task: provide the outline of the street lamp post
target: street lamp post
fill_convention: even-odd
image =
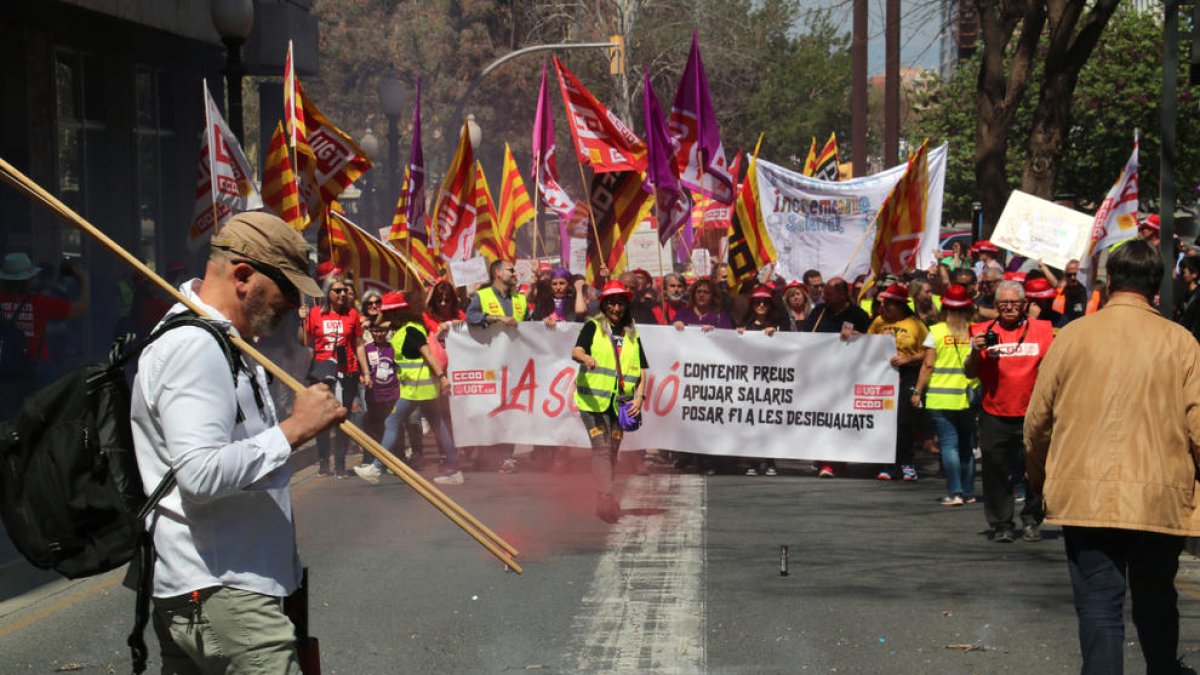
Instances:
[[[244,135],[242,111],[242,80],[246,73],[241,60],[241,48],[253,25],[254,15],[254,0],[213,0],[211,7],[214,26],[226,47],[227,60],[224,72],[227,84],[227,118],[232,131],[240,144],[244,145]]]
[[[363,183],[365,195],[364,200],[364,220],[368,223],[377,222],[374,217],[379,213],[386,213],[378,203],[378,191],[377,181],[367,173],[360,179]],[[380,141],[371,128],[367,127],[361,139],[360,145],[368,157],[376,158],[380,151]]]
[[[399,155],[399,120],[404,108],[407,96],[407,87],[404,82],[394,78],[382,80],[379,87],[379,97],[381,105],[388,120],[388,187],[383,193],[390,197],[400,188]]]

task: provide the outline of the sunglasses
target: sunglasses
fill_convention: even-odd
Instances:
[[[769,305],[770,301],[767,299],[761,298],[751,300],[751,304],[756,305]]]
[[[330,291],[332,293],[339,294],[343,294],[348,292],[348,288],[344,287],[340,288],[331,288]]]
[[[366,305],[380,305],[382,301],[378,300],[369,300],[364,303]]]
[[[256,272],[272,280],[276,285],[282,294],[287,297],[296,299],[298,301],[300,297],[299,291],[283,272],[272,266],[249,259],[236,259],[232,261],[235,264],[246,264]]]

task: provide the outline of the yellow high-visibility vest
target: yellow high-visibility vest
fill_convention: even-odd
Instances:
[[[414,359],[405,358],[402,352],[407,333],[410,328],[416,330],[424,336],[429,336],[426,329],[421,323],[409,321],[393,334],[391,342],[395,353],[395,361],[400,390],[399,394],[402,399],[417,401],[433,400],[439,396],[438,380],[433,377],[430,369],[424,358],[419,355]]]
[[[617,358],[611,340],[596,319],[588,319],[596,326],[589,353],[596,361],[596,367],[589,369],[581,367],[576,378],[575,402],[579,409],[591,412],[603,412],[608,410],[618,392]],[[625,336],[620,356],[621,397],[633,397],[641,377],[641,366],[640,345],[636,333]]]
[[[502,317],[507,315],[494,288],[488,287],[478,289],[477,293],[480,300],[482,310],[485,315]],[[527,301],[524,295],[514,292],[511,296],[513,311],[512,316],[518,321],[524,321],[527,309]]]
[[[969,338],[957,341],[944,321],[930,327],[930,334],[935,346],[936,361],[925,394],[925,408],[937,410],[963,410],[970,407],[967,390],[971,387],[978,386],[978,381],[967,377],[963,371],[963,365],[971,350]]]

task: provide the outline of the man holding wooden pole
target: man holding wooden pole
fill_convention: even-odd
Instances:
[[[151,491],[169,471],[174,471],[177,487],[166,494],[149,517],[156,553],[153,570],[154,628],[161,646],[164,672],[251,672],[300,673],[293,626],[281,609],[281,599],[300,585],[301,569],[295,541],[287,460],[293,450],[343,419],[346,413],[324,384],[298,391],[292,416],[277,422],[263,368],[233,349],[234,376],[220,341],[201,327],[183,326],[167,332],[143,351],[132,393],[133,434],[142,483]],[[302,293],[318,297],[321,291],[307,274],[307,248],[300,234],[274,215],[254,211],[233,216],[213,239],[204,278],[185,283],[180,292],[203,309],[219,329],[249,340],[271,333],[286,312],[295,311]],[[184,304],[176,304],[167,316],[186,311]]]

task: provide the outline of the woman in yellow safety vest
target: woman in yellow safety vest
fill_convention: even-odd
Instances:
[[[969,330],[974,304],[964,285],[950,285],[942,300],[945,320],[932,326],[924,343],[925,355],[913,395],[913,406],[920,406],[922,395],[937,435],[943,472],[946,478],[947,494],[941,501],[942,505],[953,506],[974,503],[975,460],[973,453],[975,430],[975,414],[970,401],[970,392],[979,382],[964,375],[964,364],[971,350]]]
[[[633,294],[618,281],[609,281],[599,296],[600,313],[586,321],[572,351],[572,359],[581,365],[576,380],[575,401],[592,446],[592,469],[596,490],[596,514],[607,523],[616,523],[620,516],[620,506],[614,495],[613,470],[624,431],[619,423],[619,407],[628,401],[628,414],[633,417],[640,417],[645,387],[643,372],[649,367],[629,309]]]
[[[402,293],[393,292],[383,295],[380,308],[382,317],[396,328],[391,340],[399,384],[399,399],[385,422],[385,430],[381,445],[390,451],[403,445],[404,431],[412,414],[419,408],[432,427],[439,447],[445,456],[445,461],[439,474],[433,481],[443,484],[460,484],[464,482],[455,447],[443,409],[438,403],[439,396],[449,394],[449,380],[443,367],[436,362],[428,345],[428,333],[423,323],[421,308],[408,302]],[[355,467],[356,474],[368,482],[377,483],[382,473],[382,463],[377,460]]]

